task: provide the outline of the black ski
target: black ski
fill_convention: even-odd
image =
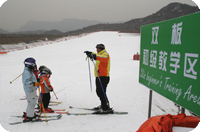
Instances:
[[[67,113],[67,115],[77,115],[75,116],[82,115],[95,115],[92,113]]]
[[[67,113],[67,115],[78,115],[76,116],[81,115],[110,115],[114,114],[121,115],[128,114],[128,112],[115,112],[114,110],[114,113],[97,113],[99,114],[92,112],[94,113]]]
[[[67,113],[67,115],[110,115],[114,114],[121,115],[128,114],[128,112],[115,112],[115,111],[112,113],[94,113],[96,112],[88,113]]]
[[[69,106],[70,109],[79,109],[86,110],[95,111],[95,110],[91,108],[87,108],[75,107]]]
[[[121,115],[126,114],[128,114],[128,112],[123,112],[115,111],[112,113],[101,113],[103,114],[99,113],[94,113],[96,112],[88,113],[67,113],[67,115],[102,115],[115,114]],[[69,106],[69,108],[74,109],[74,108],[77,109],[88,110],[92,111],[96,111],[96,110],[89,108],[85,108],[75,107]]]
[[[25,122],[21,121],[22,122],[16,122],[10,123],[8,124],[13,125],[25,123],[29,123],[42,122],[46,122],[55,120],[59,120],[62,116],[57,117],[59,118],[47,119],[48,120],[44,119],[37,119],[33,121],[29,122]]]

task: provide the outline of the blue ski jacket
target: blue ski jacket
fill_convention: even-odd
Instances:
[[[28,93],[37,89],[36,85],[35,87],[34,84],[36,81],[37,83],[37,80],[32,70],[27,67],[24,67],[24,70],[22,76],[22,80],[23,86],[25,93]]]

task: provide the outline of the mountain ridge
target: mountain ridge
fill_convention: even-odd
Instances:
[[[123,23],[109,24],[100,24],[92,26],[87,27],[79,30],[73,31],[64,34],[74,34],[72,35],[80,34],[85,32],[102,31],[102,30],[104,31],[109,30],[107,31],[112,31],[131,32],[140,33],[140,28],[141,26],[149,24],[167,20],[183,16],[191,14],[197,12],[199,12],[200,10],[197,6],[191,6],[189,5],[176,2],[173,3],[171,3],[164,7],[155,13],[154,13],[151,15],[141,18],[132,19],[132,20]]]
[[[113,24],[107,23],[108,24],[99,23],[95,25],[91,25],[86,27],[83,27],[79,29],[66,32],[62,32],[54,28],[50,30],[46,30],[26,31],[13,33],[1,34],[0,32],[1,41],[0,39],[0,44],[14,43],[25,42],[32,42],[38,40],[36,39],[45,40],[44,38],[48,38],[48,40],[53,40],[60,37],[78,35],[85,33],[89,33],[99,31],[116,31],[125,32],[140,33],[140,28],[141,26],[149,24],[167,20],[183,16],[197,12],[199,12],[200,10],[197,6],[192,6],[185,4],[174,2],[176,3],[171,3],[166,6],[162,8],[158,11],[152,14],[142,18],[139,18],[133,19],[123,23],[111,23]]]
[[[79,29],[83,27],[87,27],[87,26],[96,24],[101,23],[100,21],[92,20],[76,19],[72,19],[66,18],[60,21],[53,22],[45,21],[35,21],[31,20],[26,23],[25,25],[20,27],[20,31],[24,31],[33,30],[33,29],[36,30],[51,30],[55,29],[61,31],[61,32],[65,32]]]

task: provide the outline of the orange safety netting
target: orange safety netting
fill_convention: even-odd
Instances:
[[[142,124],[138,130],[135,132],[172,132],[172,127],[174,126],[185,127],[196,128],[196,127],[200,121],[200,119],[199,117],[187,116],[183,113],[182,114],[174,115],[169,115],[171,114],[165,115],[155,116],[150,118]]]

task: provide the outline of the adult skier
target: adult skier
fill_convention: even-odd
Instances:
[[[24,70],[22,76],[22,80],[24,91],[26,95],[27,99],[27,103],[26,114],[22,117],[24,117],[24,120],[22,121],[26,122],[33,121],[37,117],[39,116],[34,113],[34,111],[35,107],[37,98],[36,93],[37,88],[39,87],[39,83],[38,83],[36,78],[33,72],[34,68],[36,65],[36,61],[35,59],[30,57],[31,58],[26,58],[24,62],[24,66],[25,64]]]
[[[110,57],[103,44],[97,44],[96,47],[97,53],[92,52],[88,51],[85,51],[86,55],[90,58],[96,60],[95,68],[94,71],[96,79],[95,81],[96,85],[96,91],[97,95],[99,98],[101,102],[101,105],[97,107],[93,108],[93,109],[97,111],[94,113],[98,114],[102,114],[113,113],[113,109],[111,107],[110,109],[109,101],[107,97],[106,90],[107,90],[107,86],[110,80],[110,73],[109,75],[110,69]]]

